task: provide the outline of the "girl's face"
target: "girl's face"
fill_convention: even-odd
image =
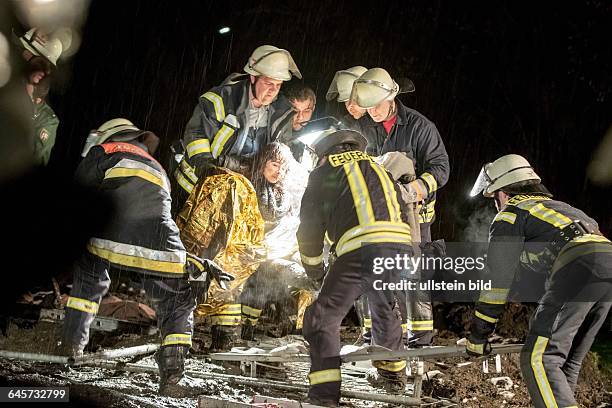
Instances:
[[[274,184],[278,182],[281,175],[281,162],[278,161],[268,160],[265,165],[263,171],[263,176],[269,183]]]

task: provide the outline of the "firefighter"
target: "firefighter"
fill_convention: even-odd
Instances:
[[[44,166],[48,164],[52,148],[54,147],[59,120],[50,106],[46,103],[45,99],[49,86],[49,77],[56,66],[63,49],[61,40],[43,35],[37,28],[32,28],[18,39],[22,56],[26,63],[26,91],[32,102],[32,120],[34,129],[33,150],[35,164]]]
[[[377,156],[390,152],[404,152],[413,160],[417,178],[406,186],[408,195],[420,204],[419,216],[420,242],[431,242],[430,228],[435,216],[436,191],[445,185],[449,176],[450,168],[448,156],[443,142],[434,123],[415,110],[408,108],[396,97],[400,90],[400,86],[392,78],[387,71],[381,68],[374,68],[367,71],[354,81],[350,99],[360,107],[367,110],[368,115],[359,120],[364,133],[370,135],[368,151]],[[433,315],[429,292],[416,291],[408,302],[408,311],[402,311],[403,319],[407,312],[407,328],[410,332],[409,344],[417,347],[431,345],[433,337]],[[400,306],[406,305],[406,301],[400,300]]]
[[[565,202],[554,200],[527,160],[517,154],[510,154],[484,166],[471,192],[472,197],[482,192],[485,197],[494,198],[498,212],[491,225],[487,257],[488,277],[492,283],[492,288],[481,293],[471,325],[471,332],[467,342],[467,352],[473,355],[481,356],[491,351],[487,338],[493,331],[506,302],[515,276],[519,269],[547,274],[546,289],[531,320],[529,329],[521,355],[521,371],[535,408],[577,407],[574,393],[581,364],[612,306],[612,243],[602,235],[595,220]]]
[[[250,167],[250,159],[259,151],[262,146],[276,140],[286,131],[290,131],[291,120],[286,120],[292,113],[291,106],[284,96],[278,94],[283,83],[293,77],[302,77],[289,51],[269,45],[263,45],[254,50],[244,68],[245,74],[233,74],[220,85],[201,95],[183,135],[185,155],[174,174],[174,182],[177,186],[173,188],[174,214],[179,212],[197,181],[207,173],[213,165],[224,167],[230,170],[243,172]]]
[[[397,282],[401,271],[392,268],[384,270],[378,275],[373,272],[374,258],[388,258],[412,254],[410,228],[403,220],[403,209],[397,188],[384,168],[375,162],[364,152],[367,140],[354,130],[340,130],[325,134],[312,146],[321,159],[319,165],[311,173],[301,204],[300,223],[297,235],[302,262],[309,277],[322,285],[318,298],[305,312],[303,333],[310,346],[311,365],[309,377],[310,386],[309,397],[316,405],[337,406],[340,396],[340,324],[356,299],[365,293],[368,297],[373,317],[372,335],[375,343],[395,351],[403,348],[400,324],[392,312],[393,292],[377,286],[376,282]],[[406,382],[405,361],[373,361],[378,373],[375,383],[392,392],[403,392]],[[334,242],[336,258],[328,273],[322,259],[325,234]]]
[[[115,217],[100,235],[90,239],[86,252],[75,265],[72,290],[67,302],[61,349],[62,354],[77,357],[81,355],[89,339],[89,330],[101,300],[110,287],[109,269],[135,272],[155,308],[162,339],[161,347],[155,356],[160,370],[160,392],[164,392],[166,386],[177,383],[183,375],[185,358],[191,343],[195,299],[187,278],[189,272],[219,272],[211,269],[210,263],[187,255],[179,236],[179,230],[170,215],[170,202],[169,181],[161,165],[152,157],[160,140],[151,132],[140,130],[127,119],[118,118],[107,121],[89,135],[82,154],[84,158],[76,172],[76,180],[81,184],[98,190],[111,199],[115,208]]]
[[[350,126],[366,114],[366,110],[360,107],[350,100],[350,95],[354,81],[367,71],[367,68],[360,66],[356,66],[343,70],[337,71],[334,76],[326,94],[326,100],[330,101],[335,100],[340,103],[344,103],[347,113],[342,119],[344,123]]]

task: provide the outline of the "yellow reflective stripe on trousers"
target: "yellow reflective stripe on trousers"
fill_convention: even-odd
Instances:
[[[489,290],[481,291],[480,295],[479,302],[490,304],[505,304],[509,293],[509,289],[493,288]]]
[[[467,349],[475,353],[482,354],[484,354],[484,343],[480,344],[476,344],[472,343],[468,340],[466,343],[466,349]]]
[[[398,372],[404,370],[406,367],[406,361],[402,360],[403,361],[391,361],[379,360],[377,361],[372,361],[372,365],[377,368],[380,369],[391,372]]]
[[[189,143],[186,147],[187,156],[190,158],[198,154],[207,153],[211,153],[210,140],[203,138],[201,139],[197,139]],[[181,162],[182,163],[185,161]]]
[[[497,318],[494,318],[486,315],[478,311],[475,311],[475,316],[487,322],[495,324],[498,320]]]
[[[240,304],[224,304],[216,309],[214,312],[215,315],[225,315],[236,314],[238,315],[242,313],[242,305]]]
[[[374,223],[375,219],[369,193],[365,180],[357,162],[351,162],[343,165],[349,185],[360,225]]]
[[[403,334],[408,332],[408,323],[402,323],[401,325],[401,329]]]
[[[126,244],[98,238],[91,238],[87,246],[87,250],[91,253],[116,264],[131,267],[135,267],[146,270],[158,272],[178,274],[184,274],[184,266],[186,259],[186,255],[185,251],[162,251],[134,245]]]
[[[177,168],[174,173],[174,174],[176,180],[179,184],[186,192],[191,193],[194,187],[194,185],[185,177],[181,171]]]
[[[516,214],[509,212],[503,212],[503,211],[498,213],[494,219],[494,222],[499,221],[503,221],[507,222],[511,224],[514,224],[516,220]]]
[[[303,264],[311,266],[315,266],[321,264],[323,261],[323,253],[321,253],[321,255],[314,257],[309,257],[301,253],[300,254],[301,260]]]
[[[211,325],[224,326],[237,326],[241,324],[241,317],[239,314],[238,316],[232,315],[222,315],[218,316],[211,316]]]
[[[408,325],[409,329],[412,331],[428,331],[433,330],[433,320],[427,320],[421,321],[409,320]]]
[[[165,336],[162,343],[162,346],[173,345],[184,345],[191,346],[192,342],[192,336],[189,334],[184,334],[174,333]]]
[[[248,316],[254,317],[258,317],[261,315],[262,311],[261,309],[257,309],[246,305],[242,305],[242,313]]]
[[[213,103],[216,119],[218,122],[222,122],[225,118],[225,114],[223,101],[221,97],[217,94],[213,92],[209,91],[202,95],[202,97],[208,100]]]
[[[105,172],[104,179],[131,177],[138,177],[157,185],[168,192],[170,191],[168,182],[166,176],[156,169],[144,163],[135,160],[127,159],[121,159],[119,162]]]
[[[340,369],[328,369],[324,370],[312,372],[308,375],[310,386],[325,383],[341,381],[341,373]]]
[[[215,136],[213,140],[212,147],[212,155],[214,159],[218,158],[221,154],[225,145],[234,132],[234,129],[224,123]]]
[[[367,329],[371,328],[372,326],[372,322],[371,318],[364,318],[363,321],[363,327]]]
[[[420,177],[427,185],[429,194],[430,194],[438,189],[438,185],[436,180],[433,175],[427,172],[424,172]]]
[[[545,337],[538,336],[532,350],[530,360],[531,366],[537,385],[546,408],[558,408],[556,401],[551,388],[543,365],[542,358],[548,343],[549,339]]]
[[[401,213],[399,204],[397,200],[397,194],[393,184],[385,170],[383,170],[377,163],[370,162],[370,165],[375,172],[378,176],[384,193],[388,211],[390,221],[395,222],[401,222]]]
[[[85,299],[70,296],[67,302],[66,307],[78,310],[86,313],[93,314],[97,313],[99,307],[98,303]]]

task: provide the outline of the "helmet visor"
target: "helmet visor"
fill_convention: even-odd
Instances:
[[[492,182],[487,173],[487,170],[491,163],[486,163],[482,168],[477,179],[476,180],[470,192],[470,197],[476,196],[485,190]]]

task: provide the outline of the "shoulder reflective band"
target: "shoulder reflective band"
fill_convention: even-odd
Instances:
[[[401,213],[399,204],[397,198],[397,193],[386,171],[384,171],[380,165],[376,163],[370,162],[370,165],[377,175],[381,183],[385,198],[386,203],[390,218],[390,221],[395,222],[401,222]]]
[[[69,297],[67,302],[66,307],[78,310],[87,313],[92,314],[96,314],[98,310],[99,306],[97,302],[95,302],[85,299],[74,297]]]
[[[315,385],[332,382],[337,382],[341,381],[341,373],[340,369],[328,369],[326,370],[316,371],[312,372],[308,375],[310,386]]]
[[[89,252],[115,264],[158,272],[177,274],[184,274],[184,266],[186,259],[186,253],[183,251],[168,251],[154,250],[149,248],[126,244],[98,238],[92,238],[87,247]]]
[[[533,216],[547,223],[552,225],[557,228],[561,228],[566,226],[572,223],[571,219],[560,213],[554,210],[550,209],[546,207],[541,203],[528,202],[525,202],[518,204],[519,208],[526,210]]]
[[[303,264],[311,266],[316,266],[322,263],[323,261],[323,254],[322,252],[319,256],[313,257],[309,257],[305,255],[300,253],[301,260]]]
[[[343,165],[349,184],[358,218],[360,224],[372,224],[375,220],[369,193],[365,180],[357,162],[352,162]]]
[[[408,328],[412,331],[429,331],[433,330],[433,320],[425,320],[421,321],[413,320],[409,320],[408,324]]]
[[[391,372],[398,372],[404,370],[406,367],[406,361],[388,361],[380,360],[378,361],[372,361],[372,365],[377,368],[380,369]]]
[[[182,345],[191,346],[192,342],[192,336],[189,334],[168,334],[170,335],[166,335],[162,343],[162,346],[175,345]]]
[[[230,126],[224,123],[215,136],[213,140],[212,147],[212,155],[214,159],[218,158],[221,154],[225,145],[229,139],[233,134],[235,130]]]
[[[217,94],[213,92],[209,91],[202,95],[202,97],[208,100],[213,103],[216,119],[219,122],[223,122],[225,118],[225,113],[223,101],[221,97]]]
[[[426,172],[419,177],[427,184],[429,194],[437,190],[438,187],[436,179],[430,173]]]
[[[191,158],[196,155],[200,154],[209,153],[211,152],[210,141],[205,138],[201,138],[193,141],[189,143],[186,147],[186,151],[189,158]]]
[[[497,323],[498,320],[499,319],[490,317],[478,311],[475,311],[475,315],[476,317],[493,324]]]
[[[531,352],[530,363],[537,385],[546,408],[557,408],[558,406],[554,396],[544,368],[542,358],[547,346],[549,339],[545,337],[538,336]]]
[[[499,304],[497,305],[505,304],[509,293],[509,289],[493,288],[489,290],[482,291],[480,295],[479,302],[490,304]]]
[[[516,219],[516,214],[509,212],[499,212],[496,217],[495,216],[494,222],[500,221],[504,221],[510,223],[510,224],[514,224]]]
[[[104,179],[127,177],[138,177],[157,185],[168,192],[170,191],[169,184],[166,178],[166,176],[152,167],[144,163],[135,160],[125,159],[121,159],[116,165],[106,171]]]

